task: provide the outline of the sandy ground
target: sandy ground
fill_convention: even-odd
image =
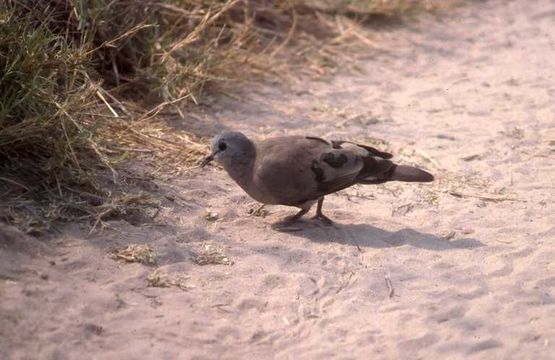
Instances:
[[[265,217],[248,215],[248,211],[256,206],[222,171],[214,167],[158,183],[151,189],[165,204],[154,223],[134,226],[122,221],[109,223],[110,228],[89,237],[85,228],[75,224],[50,240],[28,238],[5,226],[0,234],[0,358],[8,359],[428,359],[555,359],[555,3],[546,0],[478,2],[439,19],[429,17],[415,23],[392,26],[365,34],[383,49],[352,53],[354,68],[324,79],[300,77],[292,84],[261,84],[238,91],[241,102],[229,97],[206,101],[201,131],[209,134],[225,128],[238,129],[259,137],[280,134],[310,134],[363,141],[375,138],[388,140],[380,146],[395,152],[399,161],[418,163],[434,172],[439,180],[430,185],[394,184],[353,188],[327,198],[325,208],[337,225],[331,228],[305,219],[294,232],[276,232],[269,225],[296,210],[284,207],[270,207]],[[148,244],[160,254],[156,265],[122,263],[109,256],[111,249],[132,244]],[[208,246],[224,252],[233,265],[199,265],[194,261]],[[182,286],[149,287],[146,278],[157,268]]]

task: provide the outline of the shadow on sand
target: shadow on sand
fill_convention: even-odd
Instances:
[[[288,228],[272,226],[276,231],[289,232],[292,236],[303,237],[318,243],[333,242],[371,248],[380,248],[399,247],[404,245],[408,245],[413,247],[437,251],[456,249],[468,249],[485,246],[481,241],[471,238],[454,239],[450,240],[433,234],[423,233],[407,228],[395,231],[388,231],[366,224],[344,224],[336,223],[332,226],[326,226],[310,221],[302,220]]]

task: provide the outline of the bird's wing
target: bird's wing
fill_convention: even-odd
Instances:
[[[333,140],[331,142],[334,148],[349,148],[360,154],[362,156],[367,156],[371,155],[379,157],[383,159],[390,159],[394,156],[391,153],[383,152],[371,146],[342,140]]]
[[[276,198],[279,204],[292,205],[315,199],[328,194],[344,189],[357,183],[381,183],[381,176],[394,166],[392,161],[385,159],[392,156],[374,148],[343,141],[329,141],[315,137],[285,137],[269,139],[259,144],[257,150],[257,159],[254,174],[258,188]]]
[[[356,153],[362,161],[363,165],[355,180],[356,183],[365,184],[381,184],[390,181],[417,182],[430,182],[434,180],[434,176],[428,172],[416,167],[405,165],[397,165],[391,161],[392,154],[378,150],[372,147],[345,141],[332,141],[334,149],[340,149]]]
[[[357,144],[345,141],[331,141],[332,148],[320,153],[318,161],[314,166],[317,173],[321,172],[324,175],[320,177],[321,181],[316,177],[319,191],[324,195],[344,189],[357,183],[381,183],[386,174],[395,166],[389,159],[393,156],[388,153],[382,152],[372,147]]]

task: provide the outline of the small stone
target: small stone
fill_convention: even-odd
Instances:
[[[475,160],[480,159],[480,155],[478,154],[472,154],[474,155],[470,155],[468,156],[462,157],[462,161],[463,160],[467,162]]]
[[[463,234],[468,235],[466,234],[471,234],[475,232],[475,230],[471,228],[463,228],[459,231]]]
[[[214,221],[218,220],[219,217],[217,213],[212,212],[210,209],[206,209],[206,210],[203,216],[206,220],[210,221]]]
[[[88,324],[84,324],[84,328],[86,331],[98,336],[102,334],[104,332],[104,328],[101,326],[96,324],[90,323],[86,323]]]

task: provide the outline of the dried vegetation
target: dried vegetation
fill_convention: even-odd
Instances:
[[[127,173],[120,166],[126,159],[138,157],[168,163],[177,168],[192,166],[205,150],[205,142],[193,135],[169,127],[162,119],[170,112],[185,119],[184,106],[194,106],[203,94],[230,79],[252,78],[254,74],[282,68],[285,64],[302,63],[313,71],[320,72],[330,65],[335,46],[350,37],[365,42],[364,37],[356,32],[356,24],[376,14],[388,16],[434,6],[442,3],[422,0],[328,1],[293,0],[288,1],[190,0],[139,1],[119,0],[7,0],[0,3],[0,203],[0,221],[14,224],[29,233],[41,234],[59,221],[88,221],[93,229],[107,218],[125,215],[127,208],[157,208],[144,194],[130,194],[123,184]],[[278,59],[276,55],[282,52],[288,53]]]

